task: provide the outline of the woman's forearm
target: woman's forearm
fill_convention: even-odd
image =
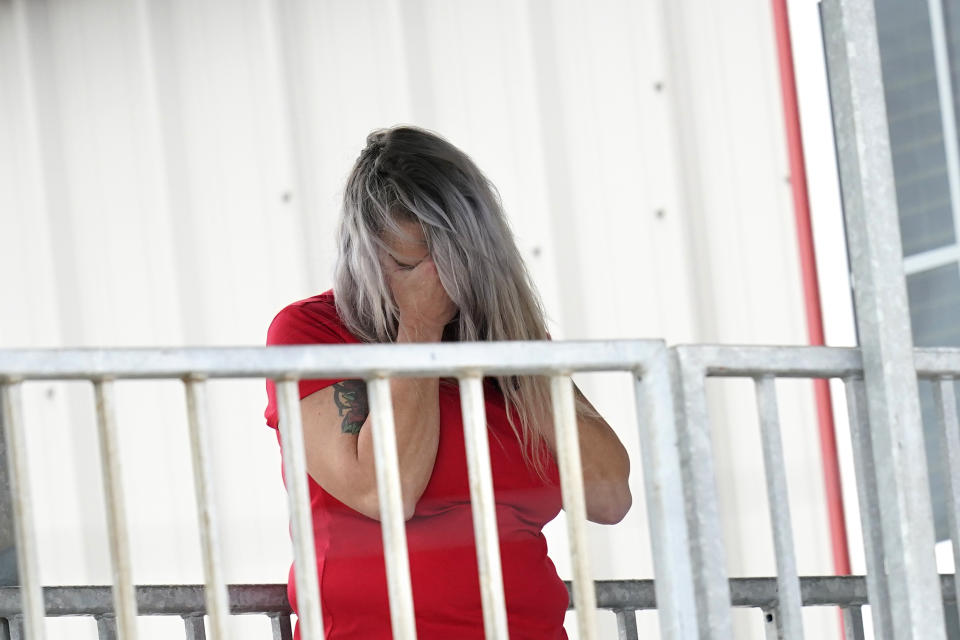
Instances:
[[[432,474],[439,443],[439,378],[411,378],[397,377],[390,380],[401,488],[405,517],[412,517],[415,508]],[[373,431],[369,415],[357,441],[358,463],[374,472]],[[439,342],[442,335],[442,326],[439,331],[401,325],[396,342]]]
[[[632,497],[629,485],[630,462],[628,453],[611,427],[593,408],[579,389],[575,386],[576,397],[589,407],[595,416],[578,416],[578,438],[581,456],[582,473],[586,504],[587,518],[591,521],[603,524],[614,524],[622,520],[632,505]],[[550,449],[556,455],[555,435],[551,430],[547,438]]]
[[[588,519],[602,524],[614,524],[622,520],[632,505],[632,497],[628,483],[630,468],[630,463],[628,454],[612,429],[603,418],[581,418],[578,423],[582,465]]]

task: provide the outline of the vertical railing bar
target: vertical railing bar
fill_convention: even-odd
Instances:
[[[779,615],[776,608],[761,608],[764,622],[765,640],[786,640],[787,637],[783,634],[783,630],[779,622]]]
[[[94,385],[102,471],[107,516],[108,536],[113,577],[113,596],[115,604],[116,622],[120,635],[125,640],[134,640],[137,636],[136,616],[137,606],[132,576],[129,543],[129,538],[122,481],[121,454],[119,448],[119,437],[115,411],[114,383],[109,380],[94,380]]]
[[[795,554],[789,505],[789,497],[776,394],[775,378],[771,375],[755,377],[758,412],[760,421],[762,448],[767,488],[768,503],[773,533],[777,570],[778,604],[777,626],[781,637],[799,640],[803,637],[802,604]]]
[[[463,376],[459,380],[464,429],[466,453],[477,555],[485,634],[487,640],[508,639],[508,632],[504,588],[503,584],[494,491],[481,374]]]
[[[10,640],[26,640],[24,617],[21,615],[15,615],[8,618]]]
[[[579,637],[583,640],[595,639],[595,622],[596,596],[590,568],[586,526],[586,504],[573,383],[569,375],[551,375],[551,393],[555,430],[557,459],[564,507],[566,516],[573,574],[573,599],[577,617]]]
[[[946,640],[944,613],[934,551],[935,537],[921,410],[915,366],[909,300],[903,266],[903,255],[874,0],[825,0],[820,4],[838,164],[856,310],[857,335],[861,355],[880,508],[875,526],[882,528],[884,576],[888,586],[892,634],[900,640]]]
[[[633,609],[616,609],[615,612],[617,622],[618,634],[618,640],[639,640],[638,635],[638,631],[636,617],[636,611]]]
[[[206,640],[206,636],[204,616],[188,615],[190,616],[183,616],[186,636],[186,640]]]
[[[115,616],[111,615],[105,615],[101,616],[96,616],[97,629],[98,633],[98,640],[117,640],[118,636],[117,620]]]
[[[767,640],[793,640],[783,632],[783,628],[780,624],[780,613],[775,606],[771,608],[763,608],[760,610],[763,615],[763,623],[764,637]]]
[[[939,437],[946,457],[948,483],[948,514],[954,558],[958,559],[956,564],[960,566],[960,422],[957,415],[957,403],[954,386],[954,378],[945,377],[934,381],[934,397],[939,419]],[[954,605],[960,614],[960,580],[954,580],[954,586],[957,597]]]
[[[304,640],[322,639],[324,635],[313,533],[305,450],[299,394],[299,385],[296,379],[283,379],[275,382],[281,440],[282,460],[286,480],[293,542],[295,577],[298,605],[298,619]]]
[[[272,636],[272,640],[292,640],[292,632],[290,616],[283,614],[270,614]]]
[[[25,431],[22,412],[22,388],[19,382],[5,382],[1,384],[0,405],[7,450],[7,460],[12,501],[16,549],[22,596],[28,636],[32,640],[42,640],[45,636],[44,620],[45,612],[36,538],[36,533]]]
[[[678,431],[671,384],[669,352],[662,343],[646,364],[645,370],[634,372],[634,384],[640,440],[646,502],[655,574],[655,584],[660,632],[663,640],[694,640],[697,636],[697,621],[690,553],[678,440]]]
[[[416,638],[415,619],[405,529],[405,525],[390,382],[388,378],[378,377],[367,380],[368,394],[373,431],[374,457],[386,569],[393,636],[398,640],[412,640]]]
[[[205,599],[207,611],[210,616],[212,636],[214,640],[227,640],[226,624],[229,610],[228,595],[222,568],[219,529],[213,487],[213,477],[210,458],[209,427],[209,416],[205,382],[194,377],[184,380],[187,407],[195,491],[197,505],[201,547],[203,556],[205,583]]]
[[[865,640],[865,635],[862,614],[862,608],[859,606],[842,607],[842,614],[844,634],[844,640]]]
[[[879,527],[879,499],[870,429],[866,411],[866,397],[863,379],[858,377],[849,377],[844,379],[856,483],[859,500],[859,509],[867,569],[866,579],[875,637],[879,640],[891,640],[892,624],[890,617],[889,596],[884,570],[882,532]]]
[[[675,398],[674,406],[677,414],[678,438],[686,515],[689,538],[699,639],[704,640],[724,640],[733,637],[730,591],[726,568],[726,555],[720,519],[705,387],[706,370],[695,354],[680,347],[672,347],[671,352],[671,373]]]

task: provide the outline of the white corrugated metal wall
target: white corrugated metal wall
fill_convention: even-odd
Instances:
[[[0,346],[229,345],[262,343],[268,322],[285,303],[329,288],[339,191],[370,129],[406,121],[437,130],[465,149],[497,184],[525,255],[544,296],[556,338],[662,337],[671,342],[803,343],[805,334],[771,17],[765,0],[722,5],[705,0],[652,0],[298,1],[0,0],[0,271]],[[28,401],[45,583],[106,583],[109,578],[90,389],[81,384],[35,384]],[[182,396],[176,384],[120,384],[129,511],[135,533],[134,574],[138,582],[193,582],[201,579]],[[276,442],[262,422],[262,383],[232,381],[211,388],[215,418],[218,491],[224,512],[229,581],[284,581],[290,553]],[[770,576],[774,569],[753,400],[748,385],[720,384],[711,401],[731,573]],[[809,384],[783,385],[781,403],[801,573],[831,572],[818,448]],[[614,375],[584,376],[582,384],[634,452],[635,509],[620,526],[592,528],[595,574],[604,579],[652,575],[629,381]],[[836,617],[811,613],[806,631],[812,638],[836,634]],[[565,573],[563,526],[550,525],[553,556]],[[738,620],[737,638],[761,637],[757,613]],[[653,632],[655,615],[640,618]]]

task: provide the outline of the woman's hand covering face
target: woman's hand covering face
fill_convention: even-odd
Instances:
[[[385,238],[388,250],[381,261],[392,294],[399,311],[399,322],[401,329],[418,335],[442,333],[442,328],[455,317],[457,309],[440,281],[436,266],[427,250],[422,228],[415,222],[401,222],[402,235],[390,234]]]
[[[400,315],[400,325],[417,330],[440,330],[454,318],[457,309],[443,287],[432,259],[428,257],[411,269],[396,268],[386,276]]]

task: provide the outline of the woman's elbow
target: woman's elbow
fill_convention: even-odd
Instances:
[[[403,508],[403,512],[404,520],[408,521],[413,518],[416,508],[417,501],[404,500]]]
[[[368,517],[378,521],[382,521],[379,497],[375,490],[364,499],[356,510]],[[404,521],[408,521],[414,516],[419,496],[416,497],[404,495],[401,499],[402,514]]]
[[[619,448],[620,455],[613,458],[603,471],[593,474],[593,482],[585,477],[587,493],[587,516],[590,521],[602,524],[616,524],[622,521],[632,506],[632,495],[629,484],[630,468],[630,459],[622,444]]]
[[[628,512],[632,505],[632,495],[628,485],[625,483],[609,491],[600,499],[588,500],[587,509],[587,520],[600,524],[612,525],[621,522]]]

